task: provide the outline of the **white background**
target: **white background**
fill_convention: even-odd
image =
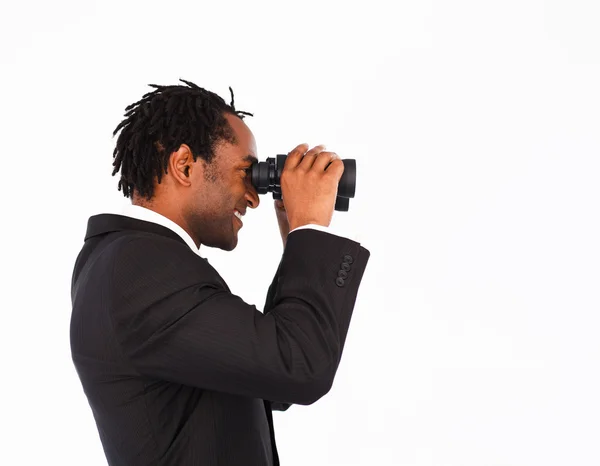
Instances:
[[[301,143],[324,143],[342,157],[358,160],[357,190],[348,213],[335,213],[331,227],[361,242],[372,253],[358,297],[342,362],[331,392],[315,404],[274,414],[277,442],[282,465],[472,466],[493,465],[600,465],[600,343],[600,217],[600,4],[596,1],[335,1],[288,2],[110,1],[2,2],[0,31],[2,189],[2,278],[0,420],[1,434],[0,465],[106,465],[91,412],[70,359],[69,335],[71,271],[90,215],[119,208],[126,201],[112,176],[113,130],[123,118],[124,108],[152,90],[147,84],[178,84],[181,77],[220,94],[229,103],[228,85],[234,87],[236,108],[256,114],[245,120],[256,136],[261,161]],[[283,248],[269,194],[258,209],[248,212],[237,249],[229,253],[204,247],[203,252],[239,296],[261,309]]]

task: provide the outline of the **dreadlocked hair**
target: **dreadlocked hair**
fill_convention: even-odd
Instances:
[[[233,90],[230,86],[231,104],[227,105],[221,97],[190,82],[180,79],[186,86],[179,85],[165,86],[150,84],[155,90],[144,95],[141,100],[126,107],[125,119],[114,129],[113,136],[121,129],[113,154],[113,176],[120,170],[121,174],[117,190],[122,191],[125,197],[132,197],[134,192],[150,200],[154,194],[154,179],[160,184],[163,174],[166,174],[170,155],[184,143],[191,148],[194,162],[200,156],[207,164],[211,164],[215,155],[215,148],[222,141],[236,144],[235,136],[231,127],[225,117],[227,113],[243,119],[245,115],[253,116],[253,114],[235,110]]]

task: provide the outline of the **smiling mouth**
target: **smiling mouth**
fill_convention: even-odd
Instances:
[[[234,214],[235,215],[233,215],[235,219],[239,222],[240,226],[243,226],[243,222],[242,221],[238,216]]]

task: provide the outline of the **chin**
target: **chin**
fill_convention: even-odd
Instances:
[[[237,245],[237,241],[234,242],[229,244],[223,247],[221,247],[219,248],[225,251],[231,251],[235,249]]]
[[[234,250],[237,247],[238,243],[238,237],[235,233],[230,244],[230,248],[226,250],[230,251]]]
[[[209,233],[203,239],[202,243],[209,247],[213,248],[217,248],[226,251],[230,251],[234,250],[237,246],[238,242],[238,236],[236,231],[228,228],[224,228],[219,230],[216,229],[209,232],[205,230],[205,233]]]
[[[237,236],[233,236],[230,240],[229,242],[218,241],[213,245],[210,247],[215,247],[225,251],[231,251],[235,249],[238,243],[238,239]]]

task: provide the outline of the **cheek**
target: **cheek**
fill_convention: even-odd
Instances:
[[[235,200],[235,196],[232,192],[231,188],[225,185],[213,186],[214,189],[211,190],[210,195],[203,198],[202,201],[206,204],[206,208],[216,214],[224,217],[228,217],[235,207],[238,202]]]

